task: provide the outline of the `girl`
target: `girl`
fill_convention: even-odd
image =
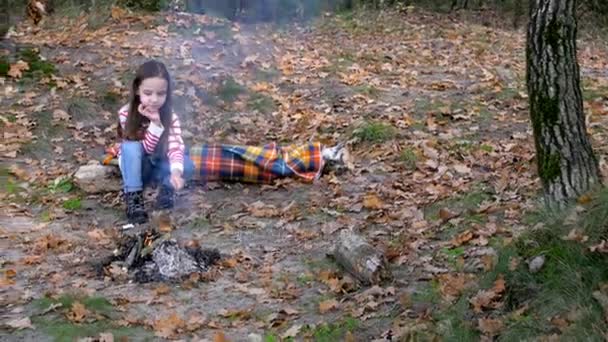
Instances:
[[[119,110],[118,136],[122,141],[110,150],[110,154],[117,155],[123,181],[123,187],[127,209],[127,217],[130,223],[143,223],[147,221],[147,214],[145,210],[142,191],[145,186],[152,183],[160,183],[157,198],[157,207],[161,209],[173,207],[173,199],[174,191],[182,188],[184,184],[183,176],[184,168],[184,148],[179,119],[172,111],[171,91],[172,87],[169,74],[164,64],[154,60],[143,63],[137,70],[132,85],[130,103]]]
[[[152,183],[160,183],[157,199],[157,208],[164,209],[173,207],[174,192],[184,186],[184,169],[188,179],[203,183],[210,181],[230,181],[260,183],[269,183],[278,178],[293,177],[309,182],[318,178],[326,165],[338,171],[352,168],[348,151],[341,145],[326,149],[319,142],[285,146],[279,146],[273,143],[262,146],[246,146],[219,144],[205,144],[191,147],[186,156],[178,117],[171,111],[171,80],[165,65],[156,61],[148,61],[139,67],[132,85],[131,102],[119,111],[118,137],[123,141],[108,150],[109,156],[104,160],[104,164],[110,164],[113,157],[118,156],[118,163],[121,171],[127,210],[127,217],[130,223],[145,223],[148,217],[145,210],[142,192],[145,185]]]

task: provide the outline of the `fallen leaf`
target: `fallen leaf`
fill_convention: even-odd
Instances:
[[[589,248],[590,251],[593,252],[608,253],[608,244],[606,240],[601,240],[601,241],[599,244],[591,246]]]
[[[112,333],[111,332],[108,332],[104,333],[100,333],[99,338],[99,342],[114,342],[114,337]]]
[[[473,238],[473,234],[470,230],[466,230],[466,231],[460,234],[453,238],[451,242],[454,247],[458,247],[466,243],[472,239]]]
[[[117,6],[112,6],[111,9],[111,18],[115,20],[115,21],[119,21],[126,16],[127,12],[123,9]]]
[[[40,264],[42,260],[42,256],[38,255],[29,255],[31,256],[27,256],[22,259],[21,262],[26,265],[31,265]]]
[[[453,218],[458,216],[460,214],[451,211],[447,208],[441,208],[439,211],[439,216],[442,220],[443,221],[448,221]]]
[[[107,240],[110,238],[109,237],[103,230],[96,228],[86,233],[91,238],[95,240]]]
[[[199,329],[205,324],[206,320],[206,318],[202,315],[198,313],[195,313],[187,320],[186,325],[186,329],[189,331],[195,331]]]
[[[15,270],[13,269],[8,269],[4,271],[4,273],[6,278],[10,279],[14,278],[17,274]]]
[[[286,339],[291,338],[295,338],[302,328],[302,325],[293,325],[286,331],[281,335],[281,338]]]
[[[452,167],[454,167],[454,170],[460,174],[471,174],[471,169],[465,165],[463,164],[456,164]]]
[[[588,236],[584,235],[582,231],[576,228],[574,228],[569,232],[567,236],[561,238],[564,240],[569,241],[574,241],[583,243],[587,241],[589,238]]]
[[[16,330],[27,329],[34,329],[34,326],[33,326],[29,317],[25,317],[23,318],[19,318],[8,321],[6,324],[9,328],[18,329]]]
[[[28,180],[29,178],[27,171],[14,164],[9,168],[9,172],[17,177],[22,180]]]
[[[437,276],[439,283],[439,288],[441,293],[446,300],[450,301],[457,298],[471,283],[475,276],[468,274],[459,273],[457,274],[442,274]]]
[[[53,120],[58,121],[68,121],[70,120],[70,116],[66,111],[59,109],[57,109],[53,111]]]
[[[155,295],[158,296],[167,294],[170,292],[171,288],[165,284],[161,284],[161,285],[155,288],[154,291]]]
[[[227,338],[226,338],[224,333],[220,331],[218,333],[217,331],[213,338],[213,341],[216,342],[229,342]]]
[[[480,318],[478,321],[478,325],[479,329],[482,333],[486,335],[493,336],[497,335],[499,332],[503,330],[504,326],[502,320],[498,319]]]
[[[260,201],[256,201],[247,207],[247,209],[251,214],[252,216],[260,218],[273,217],[280,215],[280,210],[273,205],[268,205]]]
[[[167,233],[172,232],[174,228],[169,215],[165,213],[160,214],[153,217],[153,226],[156,226],[159,232],[163,233]]]
[[[89,313],[89,312],[83,304],[79,302],[74,302],[71,309],[66,315],[67,319],[75,323],[78,323],[83,322]]]
[[[186,322],[175,313],[172,313],[169,317],[163,318],[154,321],[153,327],[155,331],[155,335],[162,338],[172,338],[177,334],[178,330],[183,328],[186,326]]]
[[[21,60],[20,60],[15,63],[16,64],[11,64],[8,72],[7,75],[13,78],[21,78],[24,70],[25,71],[30,70],[29,65],[29,64]]]
[[[330,300],[326,300],[319,303],[319,310],[321,314],[323,314],[337,308],[338,307],[338,303],[337,300],[333,299],[328,299]]]
[[[374,210],[381,209],[385,206],[384,205],[380,198],[374,194],[369,194],[364,197],[363,202],[363,206],[364,208]]]
[[[236,267],[238,264],[238,260],[235,258],[227,258],[229,259],[225,259],[221,260],[221,264],[223,267],[232,268]]]
[[[480,290],[470,301],[476,313],[481,313],[484,308],[489,308],[494,309],[502,307],[503,303],[497,301],[501,299],[502,294],[505,290],[505,285],[504,276],[501,274],[495,282],[493,288],[486,290]]]
[[[558,328],[559,330],[563,332],[564,331],[570,326],[570,323],[565,319],[561,317],[557,316],[555,316],[550,320],[551,324]]]

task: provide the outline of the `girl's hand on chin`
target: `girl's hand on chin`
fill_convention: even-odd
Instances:
[[[157,124],[160,124],[160,114],[158,110],[154,109],[152,109],[152,107],[145,106],[141,103],[138,107],[138,111],[145,117],[149,119],[152,123],[153,122]]]

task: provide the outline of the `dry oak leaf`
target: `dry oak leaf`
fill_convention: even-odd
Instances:
[[[504,276],[501,274],[495,282],[493,288],[486,290],[480,290],[474,297],[470,299],[470,302],[473,306],[475,313],[481,313],[484,308],[490,308],[495,309],[501,307],[503,303],[497,301],[502,298],[502,294],[505,290],[505,283]]]
[[[338,303],[337,300],[333,299],[329,299],[319,303],[319,310],[321,314],[323,314],[332,310],[338,307]]]
[[[482,333],[486,335],[493,336],[497,335],[504,327],[503,321],[499,319],[481,318],[478,321],[478,325],[479,329]]]
[[[21,60],[20,60],[14,64],[11,64],[8,72],[7,75],[13,78],[21,78],[23,73],[23,71],[25,71],[29,70],[29,64]]]
[[[84,321],[84,320],[89,314],[89,312],[83,304],[79,302],[74,302],[71,309],[66,315],[67,319],[75,323],[79,323]]]
[[[162,338],[171,338],[177,334],[178,330],[183,328],[186,326],[186,322],[180,317],[176,313],[172,313],[171,315],[163,319],[162,318],[155,321],[153,327],[155,331],[155,335]]]

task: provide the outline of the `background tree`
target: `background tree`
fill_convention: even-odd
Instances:
[[[566,200],[576,198],[600,184],[599,167],[587,134],[584,116],[576,43],[577,25],[575,16],[576,0],[531,0],[530,5],[530,20],[528,25],[526,57],[527,61],[527,85],[529,97],[530,111],[535,141],[538,173],[542,183],[546,200],[551,205],[562,205]]]

